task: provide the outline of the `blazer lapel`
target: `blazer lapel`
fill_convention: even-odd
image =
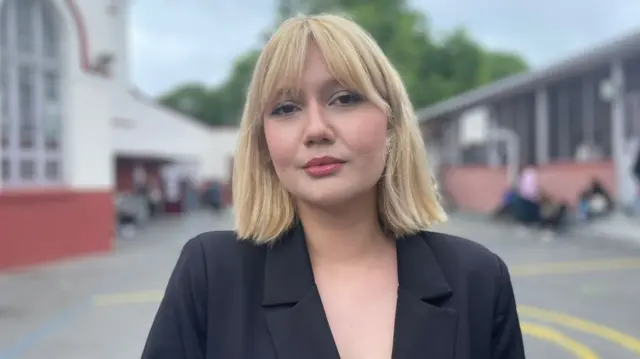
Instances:
[[[453,359],[455,354],[455,346],[457,334],[457,311],[443,305],[453,293],[443,274],[434,254],[424,238],[417,235],[399,239],[397,245],[399,285],[394,338],[393,359],[429,358],[434,359]]]
[[[265,270],[263,301],[263,307],[268,327],[279,359],[339,359],[339,355],[324,311],[319,293],[315,284],[311,265],[302,228],[299,224],[267,251]]]

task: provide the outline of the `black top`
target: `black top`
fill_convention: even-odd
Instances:
[[[234,232],[226,231],[204,233],[190,240],[184,247],[173,272],[152,326],[142,355],[143,359],[337,359],[339,355],[328,324],[314,279],[302,229],[298,225],[271,246],[258,246],[248,242],[237,241]],[[481,245],[465,239],[434,232],[423,232],[398,240],[397,247],[399,284],[394,335],[393,359],[521,359],[525,357],[512,286],[506,265],[500,258]]]

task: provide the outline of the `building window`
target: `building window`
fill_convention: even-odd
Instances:
[[[35,126],[36,118],[35,109],[36,105],[35,92],[35,78],[34,70],[31,66],[21,65],[18,70],[18,94],[19,105],[18,130],[20,147],[26,149],[34,148],[35,143]]]
[[[634,92],[626,94],[625,106],[626,104],[625,115],[625,135],[627,140],[633,140],[640,139],[640,91],[638,92]]]
[[[608,104],[598,97],[598,86],[607,75],[601,69],[563,80],[549,87],[549,105],[550,109],[548,130],[549,146],[549,157],[551,161],[597,161],[610,156],[611,152],[611,131],[610,110]]]
[[[16,32],[15,40],[16,44],[16,48],[20,53],[31,54],[33,50],[35,37],[34,31],[35,26],[34,19],[36,4],[36,0],[11,0],[8,2],[12,3],[15,10],[15,16],[16,24],[15,28]]]
[[[9,147],[11,127],[9,121],[9,81],[7,67],[3,65],[6,61],[6,56],[0,56],[0,138],[0,145],[2,149],[2,152]],[[1,52],[4,47],[0,47]]]
[[[4,187],[26,187],[56,185],[62,183],[62,121],[61,117],[62,101],[61,89],[62,69],[61,33],[60,18],[53,4],[45,0],[6,0],[1,3],[0,14],[0,121],[1,145],[0,157],[2,174],[1,179]]]
[[[625,105],[625,134],[627,140],[632,140],[640,139],[640,56],[634,56],[626,61],[624,68],[625,74],[625,88],[626,92]]]
[[[537,135],[535,129],[536,124],[535,109],[535,97],[534,93],[526,93],[507,98],[498,102],[493,105],[493,115],[495,128],[507,130],[511,131],[518,136],[519,148],[519,156],[518,161],[525,165],[536,164]],[[499,165],[507,165],[506,145],[502,142],[495,146],[498,150]]]
[[[459,146],[459,119],[449,118],[439,120],[442,124],[442,140],[440,143],[441,165],[446,166],[453,166],[462,164],[461,161],[461,154],[462,150]]]
[[[2,180],[4,181],[8,181],[11,177],[11,168],[9,160],[6,158],[2,158],[1,163],[2,165],[0,169],[2,172]]]

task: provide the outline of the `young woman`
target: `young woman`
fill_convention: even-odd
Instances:
[[[395,358],[466,359],[524,359],[523,345],[509,273],[502,259],[473,241],[428,231],[432,224],[446,220],[429,172],[423,140],[411,104],[399,76],[373,39],[354,23],[335,15],[299,16],[285,22],[266,45],[254,71],[242,120],[233,173],[233,195],[237,231],[208,232],[186,243],[169,282],[142,355],[144,359],[386,359]]]

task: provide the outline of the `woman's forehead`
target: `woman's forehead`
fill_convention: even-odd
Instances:
[[[326,91],[344,89],[362,92],[366,96],[375,97],[381,90],[374,85],[375,81],[369,76],[376,72],[371,61],[366,61],[361,55],[362,48],[358,50],[351,48],[345,49],[344,46],[353,46],[354,44],[322,38],[323,32],[305,34],[301,32],[296,35],[282,36],[270,47],[263,67],[263,81],[260,81],[261,104],[265,106],[284,97],[301,96],[309,92]]]

